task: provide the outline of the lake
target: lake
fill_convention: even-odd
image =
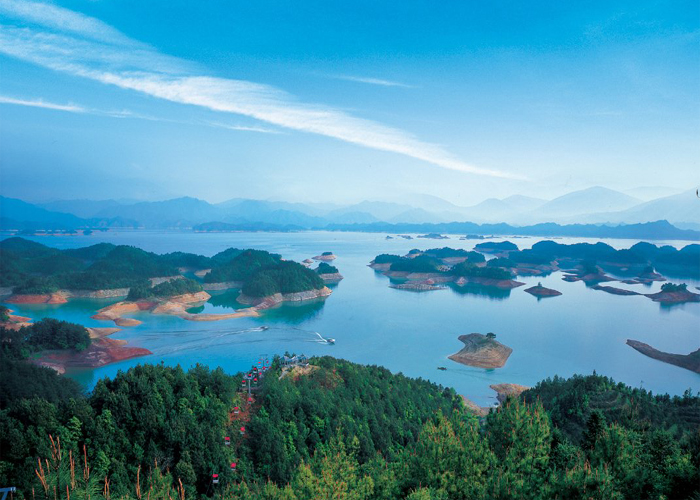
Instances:
[[[98,379],[143,362],[190,366],[197,363],[221,367],[232,373],[248,369],[260,356],[290,353],[333,356],[360,363],[381,365],[412,377],[421,377],[453,388],[482,406],[495,402],[495,394],[488,386],[499,382],[532,385],[547,377],[597,373],[627,384],[660,393],[681,394],[687,389],[700,392],[700,375],[648,358],[625,344],[627,338],[637,339],[663,351],[685,354],[700,348],[700,303],[663,306],[643,296],[618,296],[590,289],[582,282],[566,283],[558,271],[546,277],[517,277],[527,285],[508,292],[490,293],[481,288],[416,292],[389,288],[390,280],[366,266],[379,253],[405,254],[412,248],[425,249],[446,246],[471,250],[479,240],[463,240],[386,239],[384,234],[327,232],[278,233],[203,233],[168,231],[112,231],[85,236],[57,236],[28,238],[56,248],[74,248],[102,242],[133,245],[159,254],[178,250],[210,256],[229,247],[264,249],[298,261],[332,250],[339,257],[333,263],[345,277],[325,301],[283,305],[263,313],[260,318],[243,318],[213,322],[197,322],[146,313],[133,315],[144,323],[115,333],[114,338],[126,339],[132,345],[151,350],[155,354],[95,369],[71,371],[67,374],[92,388]],[[514,350],[504,368],[489,370],[467,367],[446,358],[463,347],[457,336],[474,332],[495,332],[498,340]],[[92,320],[91,314],[115,300],[72,300],[62,305],[6,305],[20,314],[34,318],[53,317],[90,326],[115,326],[110,322]],[[228,312],[242,306],[235,301],[236,291],[213,296],[200,312]],[[538,282],[562,292],[563,296],[539,299],[523,291]],[[659,290],[660,285],[611,285],[649,293]],[[505,238],[523,248],[547,238]],[[628,248],[638,240],[601,240],[617,248]],[[597,239],[561,238],[558,243],[602,241]],[[657,245],[666,244],[681,247],[690,242],[656,241]],[[319,336],[336,338],[335,346],[320,342]],[[693,290],[699,281],[683,279]]]

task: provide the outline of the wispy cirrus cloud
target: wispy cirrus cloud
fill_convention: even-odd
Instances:
[[[350,75],[332,75],[331,77],[335,79],[367,84],[388,87],[416,88],[412,85],[403,83],[390,80],[383,79],[370,77],[356,76]]]
[[[59,7],[38,2],[10,0],[0,0],[0,13],[14,20],[14,25],[0,24],[0,53],[52,69],[181,104],[196,106],[220,112],[242,115],[283,128],[320,135],[378,150],[396,153],[424,161],[443,168],[469,173],[504,178],[521,178],[514,174],[477,167],[454,157],[441,146],[423,141],[404,131],[367,119],[359,118],[327,106],[301,102],[293,96],[272,86],[246,81],[198,75],[199,71],[194,64],[162,54],[150,46],[131,39],[114,28],[96,19]]]
[[[72,104],[58,104],[44,101],[40,99],[36,100],[17,99],[15,98],[4,96],[0,96],[0,104],[7,104],[55,110],[81,114],[90,112],[86,108]]]
[[[105,110],[90,108],[75,104],[62,104],[50,102],[40,99],[23,99],[0,95],[0,104],[5,104],[40,108],[49,110],[116,118],[129,118],[143,120],[183,124],[187,125],[202,126],[238,131],[243,131],[263,133],[278,134],[282,133],[281,131],[264,127],[225,123],[221,122],[177,120],[138,113],[127,110]]]

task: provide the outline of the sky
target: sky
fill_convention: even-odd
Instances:
[[[416,193],[432,194],[462,205],[514,194],[551,198],[578,189],[599,185],[622,191],[643,187],[685,190],[697,187],[700,158],[700,4],[696,1],[482,2],[287,0],[244,2],[236,0],[183,1],[77,0],[46,2],[0,0],[0,194],[36,202],[70,198],[155,200],[187,195],[215,202],[237,197],[312,202],[343,202],[406,197]]]

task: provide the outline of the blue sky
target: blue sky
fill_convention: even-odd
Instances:
[[[127,198],[156,199],[190,194],[214,202],[236,197],[345,202],[428,193],[465,205],[518,193],[547,198],[597,184],[621,190],[644,186],[696,187],[700,149],[700,8],[697,2],[499,2],[181,1],[164,2],[81,0],[46,3],[0,0],[0,192],[34,201],[65,198]]]

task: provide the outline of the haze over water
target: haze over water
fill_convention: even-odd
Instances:
[[[243,318],[213,322],[193,322],[174,317],[143,313],[136,316],[144,324],[119,331],[113,338],[126,339],[129,344],[149,349],[155,354],[91,370],[72,371],[68,373],[91,388],[97,380],[140,363],[162,363],[188,367],[198,362],[233,373],[249,368],[263,354],[303,353],[307,355],[330,355],[361,363],[382,365],[397,373],[426,378],[452,388],[480,404],[493,403],[495,395],[488,384],[509,383],[532,385],[546,377],[598,373],[635,387],[643,387],[657,393],[681,394],[687,389],[700,390],[700,375],[644,356],[625,344],[626,339],[636,339],[668,352],[686,354],[697,349],[700,304],[692,303],[668,307],[641,296],[617,296],[587,288],[583,282],[566,283],[558,271],[546,277],[518,277],[527,285],[508,292],[490,293],[477,289],[461,293],[451,289],[427,292],[413,292],[389,288],[389,279],[366,266],[379,253],[405,254],[412,248],[426,249],[445,246],[470,249],[479,241],[462,241],[453,235],[450,240],[385,240],[385,234],[318,232],[284,233],[224,233],[204,234],[187,232],[125,231],[89,235],[31,238],[57,248],[82,247],[103,241],[131,245],[158,253],[180,251],[211,255],[230,247],[264,249],[298,261],[332,250],[338,257],[333,263],[345,277],[326,301],[286,305],[264,312],[260,318]],[[514,350],[503,369],[487,370],[464,366],[446,358],[463,347],[457,336],[474,332],[495,332],[498,340]],[[97,309],[115,301],[71,300],[65,305],[8,305],[19,314],[38,318],[48,316],[92,326],[112,327],[113,323],[89,319]],[[204,307],[204,312],[228,312],[243,305],[235,303],[236,291],[214,296]],[[522,290],[539,282],[562,292],[562,296],[538,300]],[[644,293],[657,291],[659,286],[613,284]],[[511,238],[522,250],[544,238]],[[616,248],[628,248],[637,240],[604,240]],[[685,246],[688,242],[656,241],[657,245]],[[690,289],[700,286],[698,280],[670,280],[688,283]],[[324,343],[318,336],[336,338],[335,346]],[[561,243],[601,240],[562,238]]]

